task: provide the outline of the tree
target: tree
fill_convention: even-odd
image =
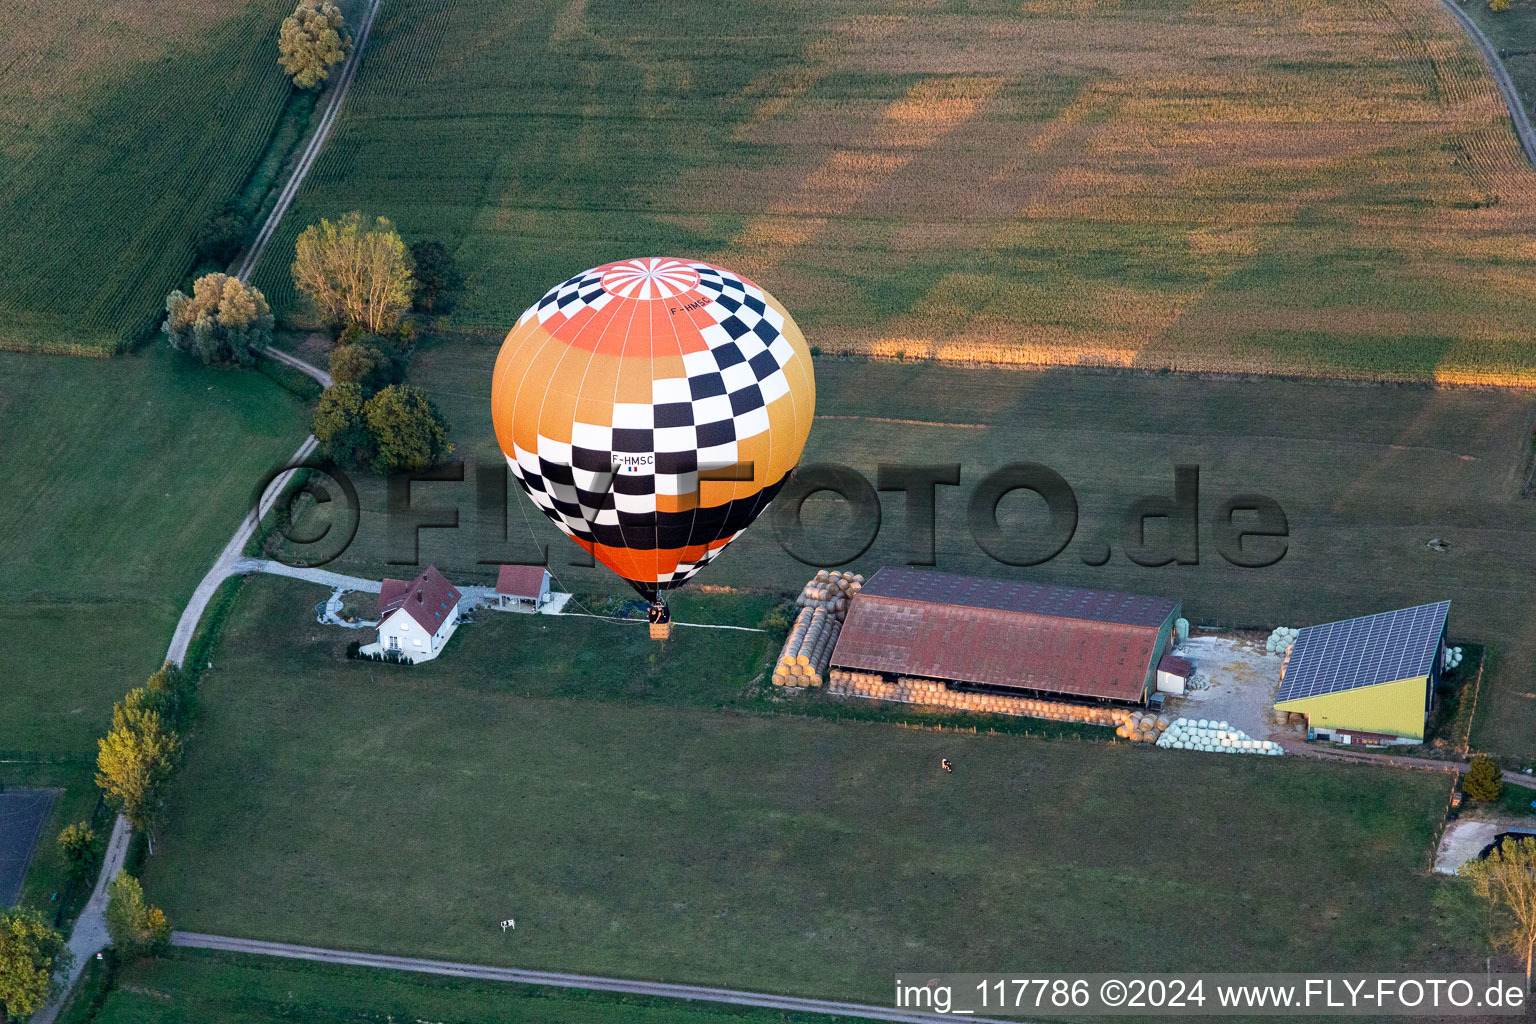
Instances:
[[[200,228],[195,244],[199,263],[226,266],[238,255],[243,247],[249,226],[245,216],[231,204],[226,204],[213,214]]]
[[[173,663],[168,662],[149,676],[144,687],[131,693],[129,697],[139,702],[138,706],[156,711],[171,730],[182,731],[189,725],[196,706],[195,682],[192,676]]]
[[[63,936],[47,925],[38,911],[17,908],[9,910],[0,909],[0,1011],[0,1017],[24,1018],[36,1012],[59,993],[62,987],[59,976],[67,970],[72,958]]]
[[[1490,11],[1497,13],[1505,12],[1511,9],[1511,0],[1488,0],[1488,7]]]
[[[1473,758],[1470,768],[1462,781],[1463,792],[1471,799],[1483,802],[1491,802],[1499,799],[1502,792],[1502,775],[1497,765],[1490,757],[1480,755]]]
[[[1528,992],[1531,988],[1533,957],[1536,952],[1536,837],[1528,836],[1518,839],[1507,835],[1503,842],[1484,859],[1467,861],[1458,872],[1470,880],[1474,891],[1488,906],[1496,921],[1493,937],[1495,943],[1507,949],[1525,962]]]
[[[57,841],[65,861],[68,877],[77,882],[87,879],[102,851],[102,839],[86,821],[66,826],[58,835]]]
[[[376,441],[368,425],[365,413],[367,396],[360,385],[354,382],[336,383],[323,391],[317,403],[312,424],[312,431],[323,455],[345,466],[357,468],[370,465],[376,453]]]
[[[253,350],[270,343],[274,319],[265,297],[260,290],[224,273],[210,273],[196,280],[191,298],[176,289],[167,298],[163,330],[173,348],[195,353],[206,364],[250,364],[254,361]]]
[[[334,383],[357,383],[368,396],[385,387],[396,382],[399,374],[396,362],[390,355],[374,343],[342,344],[331,351],[329,358],[329,371]]]
[[[404,385],[391,385],[369,399],[365,407],[365,418],[377,447],[372,463],[375,472],[386,474],[407,470],[420,470],[436,464],[453,451],[453,445],[448,440],[448,427],[442,415],[423,391]]]
[[[99,741],[97,784],[104,792],[110,804],[120,810],[134,827],[144,832],[153,852],[153,834],[163,816],[165,789],[179,762],[181,747],[179,737],[165,725],[160,713],[152,706],[157,699],[147,688],[137,688],[114,707],[112,726],[107,736]]]
[[[318,0],[301,0],[293,14],[283,21],[280,31],[278,62],[291,77],[294,85],[302,89],[317,88],[328,78],[330,68],[344,60],[352,45],[351,36],[346,33],[344,17],[335,4]]]
[[[435,310],[440,303],[446,305],[445,298],[462,286],[462,278],[458,271],[455,259],[446,246],[436,240],[423,240],[412,244],[410,251],[413,263],[416,286],[414,308],[430,312]]]
[[[333,222],[325,219],[303,230],[296,244],[296,257],[291,269],[295,285],[330,324],[358,324],[371,333],[384,333],[394,328],[401,315],[409,309],[414,291],[410,258],[402,239],[389,220],[379,216],[370,227],[356,210]]]
[[[139,880],[121,869],[108,888],[108,901],[105,915],[108,932],[114,947],[127,958],[159,950],[169,943],[171,928],[163,910],[146,904]]]

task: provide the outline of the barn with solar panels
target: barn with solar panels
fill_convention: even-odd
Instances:
[[[1285,659],[1275,709],[1306,715],[1309,737],[1347,743],[1415,743],[1423,741],[1426,721],[1441,672],[1449,601],[1371,615],[1302,629]]]

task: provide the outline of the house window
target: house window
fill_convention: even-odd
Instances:
[[[413,639],[413,645],[417,647],[421,647],[422,645],[421,639],[418,636]]]
[[[396,651],[400,650],[400,644],[398,636],[391,635],[388,639],[388,646],[390,650]]]

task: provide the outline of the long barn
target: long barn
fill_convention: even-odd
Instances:
[[[1158,664],[1167,650],[1181,604],[1173,600],[1113,592],[1027,583],[887,566],[878,571],[853,597],[831,658],[832,668],[898,677],[920,677],[976,689],[1093,701],[1142,703],[1155,687]]]

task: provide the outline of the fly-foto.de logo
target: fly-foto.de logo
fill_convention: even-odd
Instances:
[[[971,472],[959,464],[878,464],[873,479],[851,467],[829,462],[798,467],[773,497],[766,514],[781,550],[804,565],[831,568],[863,557],[881,535],[888,503],[895,502],[903,516],[902,556],[909,566],[936,566],[941,488],[959,488],[966,502],[963,517],[944,517],[946,537],[962,528],[981,551],[998,563],[1018,567],[1037,566],[1064,555],[1098,567],[1118,554],[1139,566],[1196,565],[1210,547],[1230,566],[1261,569],[1278,563],[1290,549],[1290,523],[1278,500],[1255,492],[1204,494],[1198,465],[1175,465],[1170,492],[1140,496],[1109,512],[1110,531],[1080,537],[1081,509],[1077,493],[1061,474],[1041,463],[1023,462]],[[422,531],[458,531],[467,524],[460,511],[472,505],[474,527],[462,532],[480,564],[548,564],[548,549],[526,529],[527,517],[510,515],[513,495],[505,463],[474,465],[460,461],[387,478],[384,517],[389,564],[417,565]],[[339,556],[356,536],[360,510],[357,490],[339,466],[327,464],[299,467],[307,476],[279,507],[277,530],[289,544],[273,557],[315,567]],[[698,469],[698,489],[754,483],[752,463]],[[318,526],[288,512],[293,501],[303,496],[322,508],[334,502],[339,506],[340,526]],[[615,461],[610,473],[593,474],[584,484],[595,491],[611,491],[618,476],[651,471],[649,463]],[[1007,499],[1044,506],[1022,526],[1001,507]],[[835,528],[807,524],[808,505],[818,508],[813,519],[835,521]],[[289,466],[266,475],[256,493],[266,490]],[[592,565],[585,552],[575,552],[571,565]],[[474,479],[474,495],[451,490]]]
[[[936,565],[938,488],[960,486],[967,475],[959,463],[917,465],[879,464],[873,483],[859,471],[843,465],[824,463],[797,468],[768,513],[781,549],[804,564],[825,567],[847,564],[865,554],[880,535],[883,492],[904,493],[907,562],[911,565]],[[1289,522],[1278,500],[1255,492],[1223,495],[1203,518],[1199,466],[1174,466],[1172,494],[1147,495],[1131,501],[1118,515],[1118,549],[1133,563],[1146,567],[1200,564],[1202,532],[1210,538],[1222,559],[1239,568],[1262,568],[1278,563],[1289,549]],[[965,528],[976,545],[993,560],[1011,566],[1043,565],[1071,549],[1087,566],[1105,565],[1113,556],[1112,543],[1098,535],[1072,546],[1079,530],[1079,500],[1063,475],[1037,462],[1018,462],[977,474],[966,498]],[[1022,493],[1045,501],[1046,523],[1029,529],[1011,529],[1001,521],[1000,508],[1005,498]],[[837,532],[817,531],[814,540],[802,517],[813,495],[846,503],[846,514],[835,517],[845,526]]]

